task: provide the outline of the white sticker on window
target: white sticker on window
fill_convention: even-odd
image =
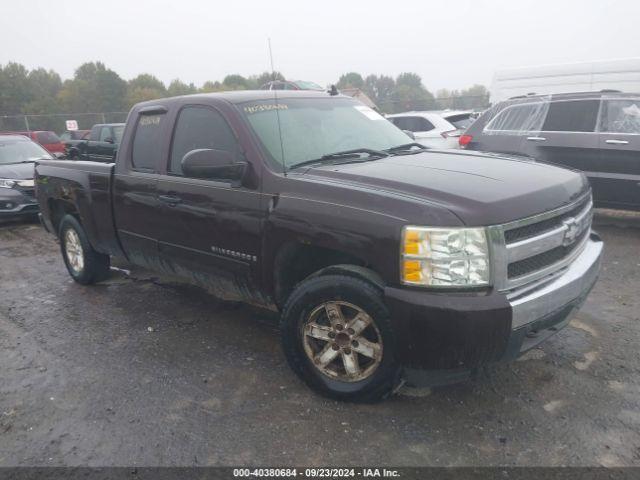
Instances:
[[[357,105],[359,106],[354,106],[354,108],[371,120],[383,120],[384,118],[379,114],[375,111],[369,107],[362,105]]]

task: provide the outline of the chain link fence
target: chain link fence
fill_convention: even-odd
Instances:
[[[121,123],[125,122],[128,112],[102,112],[100,113],[73,113],[51,114],[25,115],[0,115],[0,131],[36,131],[40,130],[53,131],[59,134],[67,130],[66,125],[66,120],[73,120],[77,121],[79,130],[89,130],[93,125],[101,123]]]

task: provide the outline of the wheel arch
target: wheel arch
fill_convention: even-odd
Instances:
[[[297,242],[287,242],[279,248],[274,258],[272,266],[273,293],[275,302],[278,307],[282,308],[287,299],[298,284],[306,279],[334,274],[341,274],[360,279],[369,283],[380,289],[384,289],[384,282],[380,274],[373,270],[365,260],[353,254],[339,250],[315,245]]]

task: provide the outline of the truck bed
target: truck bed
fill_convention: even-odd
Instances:
[[[37,163],[35,169],[36,196],[41,206],[43,221],[48,229],[57,234],[58,223],[64,214],[71,213],[78,215],[94,248],[101,253],[116,255],[121,253],[114,222],[111,198],[111,182],[115,166],[115,163],[102,163],[87,161],[42,160]]]

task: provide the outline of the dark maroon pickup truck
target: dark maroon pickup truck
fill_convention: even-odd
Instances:
[[[371,109],[350,98],[322,92],[280,92],[262,91],[194,95],[137,104],[129,115],[116,163],[41,161],[36,167],[37,194],[44,226],[59,237],[64,260],[73,279],[87,285],[108,277],[111,256],[187,279],[224,298],[238,299],[280,310],[283,349],[292,368],[312,388],[331,397],[346,400],[373,401],[387,396],[402,384],[435,385],[466,378],[487,363],[514,358],[564,327],[591,289],[598,274],[603,242],[591,231],[592,199],[583,174],[527,160],[461,151],[437,151],[424,148]]]

